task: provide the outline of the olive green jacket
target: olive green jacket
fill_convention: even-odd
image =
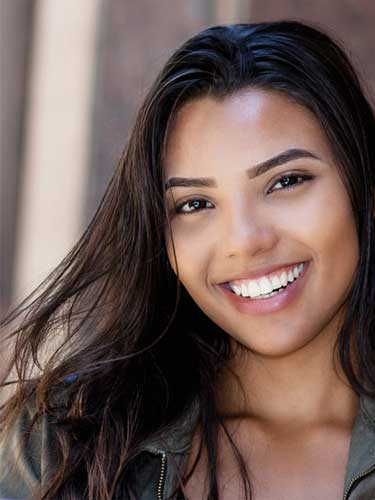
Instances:
[[[31,418],[31,410],[26,408],[21,417],[11,432],[9,432],[0,446],[0,499],[16,499],[31,500],[33,490],[37,497],[43,489],[43,477],[48,478],[48,465],[54,462],[53,428],[45,419],[32,434],[27,446],[22,446],[21,435]],[[134,479],[134,489],[138,500],[167,500],[178,484],[178,470],[185,470],[187,463],[192,435],[198,417],[198,408],[195,404],[190,414],[186,416],[155,441],[147,443],[139,458]],[[346,473],[343,500],[375,500],[375,400],[361,396],[359,409],[352,432],[349,457]],[[128,500],[121,493],[118,500]]]

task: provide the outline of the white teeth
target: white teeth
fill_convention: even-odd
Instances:
[[[282,286],[286,286],[288,282],[288,279],[287,274],[285,271],[281,274],[280,279]]]
[[[268,278],[264,277],[262,278],[261,278],[260,282],[259,282],[261,294],[267,294],[272,292],[273,291],[273,287],[270,280]]]
[[[273,276],[271,279],[271,284],[272,282],[273,289],[277,289],[281,287],[282,285],[280,280],[278,276]]]
[[[257,283],[258,282],[252,281],[250,281],[248,285],[248,295],[252,298],[259,296],[262,293],[260,288]]]
[[[268,298],[272,297],[279,294],[280,292],[280,290],[276,290],[278,291],[274,291],[268,294],[262,295],[259,296],[254,298],[254,300]]]
[[[254,298],[266,296],[265,297],[273,296],[274,291],[287,286],[287,284],[293,282],[302,272],[304,268],[304,263],[302,263],[287,272],[283,271],[280,275],[275,275],[270,278],[265,276],[258,280],[251,280],[242,282],[240,285],[236,285],[229,283],[229,285],[232,290],[237,295]]]

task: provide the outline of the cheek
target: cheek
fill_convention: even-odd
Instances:
[[[345,207],[341,206],[329,216],[325,235],[324,248],[327,258],[325,267],[326,269],[327,284],[334,289],[339,290],[343,294],[350,291],[349,289],[352,283],[359,259],[359,246],[354,217],[349,207]]]
[[[311,249],[318,273],[320,289],[327,295],[334,296],[341,300],[341,295],[350,284],[357,266],[359,257],[359,245],[355,222],[349,198],[343,186],[337,182],[332,182],[314,199],[314,203],[308,204],[296,212],[294,223],[299,229],[299,235],[308,245]]]

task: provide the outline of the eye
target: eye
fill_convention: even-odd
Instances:
[[[277,179],[273,185],[273,189],[269,190],[268,193],[272,194],[272,192],[277,191],[282,191],[291,189],[296,187],[315,177],[313,175],[293,173],[289,173],[282,176]],[[181,203],[172,208],[170,212],[180,215],[187,215],[197,213],[208,208],[212,208],[213,204],[207,200],[199,198],[192,198]],[[204,207],[204,204],[210,204],[210,207]],[[279,184],[281,187],[276,188]]]
[[[202,199],[191,199],[179,204],[174,209],[175,213],[183,215],[194,213],[206,209],[201,206],[206,203],[211,203],[206,200]]]
[[[268,191],[272,193],[273,191],[286,190],[290,189],[302,184],[306,181],[310,180],[314,177],[312,175],[292,173],[289,173],[277,179],[277,181],[273,184],[274,190]],[[278,185],[282,186],[280,188],[274,189]]]

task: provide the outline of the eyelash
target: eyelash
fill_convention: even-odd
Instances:
[[[297,186],[302,185],[306,181],[312,180],[315,176],[304,174],[300,174],[290,173],[284,175],[280,177],[275,181],[274,185],[282,181],[287,178],[293,178],[302,179],[302,181],[276,190],[277,191],[283,191],[292,189]],[[177,215],[190,215],[201,211],[206,209],[196,209],[189,212],[184,212],[180,211],[182,207],[189,203],[196,202],[207,202],[209,201],[201,198],[192,198],[181,203],[172,208],[172,212]]]

